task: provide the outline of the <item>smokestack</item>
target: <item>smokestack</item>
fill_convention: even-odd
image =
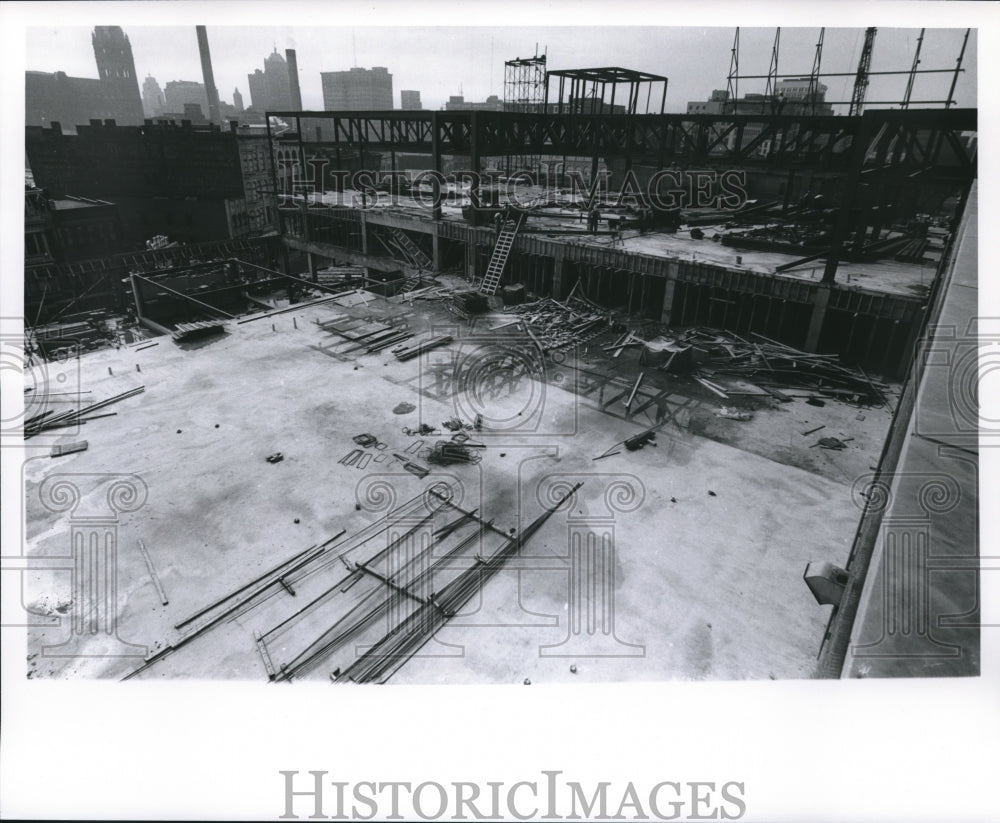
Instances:
[[[285,53],[289,76],[292,109],[296,111],[302,111],[302,106],[301,95],[298,75],[297,58],[295,49],[286,49]]]
[[[208,118],[211,123],[216,124],[221,123],[218,92],[215,85],[207,33],[205,26],[196,26],[197,37],[203,74],[203,79],[209,106]]]

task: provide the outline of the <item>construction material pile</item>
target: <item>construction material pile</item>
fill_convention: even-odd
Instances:
[[[728,331],[692,327],[678,336],[677,342],[690,345],[699,355],[697,380],[703,385],[709,382],[704,377],[726,376],[751,383],[782,402],[791,398],[780,391],[799,389],[811,397],[821,395],[865,405],[885,406],[887,386],[872,379],[860,368],[853,370],[839,364],[839,355],[807,353],[752,332],[748,340]],[[743,392],[727,391],[726,387],[712,383],[706,386],[722,397]]]
[[[550,298],[543,298],[537,301],[509,308],[510,313],[519,315],[528,327],[530,333],[543,350],[550,351],[585,342],[608,329],[608,312],[584,299],[571,297],[563,302]]]
[[[178,342],[199,339],[205,337],[224,332],[224,321],[199,321],[190,323],[182,323],[175,326],[172,335],[173,341]]]
[[[397,359],[404,362],[419,356],[423,353],[448,344],[453,341],[453,336],[445,335],[430,338],[418,343],[411,344],[405,347],[401,347],[393,350],[393,353]]]

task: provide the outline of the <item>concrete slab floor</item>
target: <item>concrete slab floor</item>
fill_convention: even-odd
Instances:
[[[397,672],[392,683],[497,683],[810,677],[829,611],[810,596],[801,575],[810,560],[845,563],[859,513],[850,486],[877,459],[889,414],[835,403],[816,409],[799,400],[776,409],[764,404],[747,423],[714,417],[719,402],[655,372],[651,379],[688,412],[664,423],[654,446],[593,461],[616,443],[653,424],[646,415],[629,420],[579,389],[576,365],[628,381],[635,367],[623,359],[605,362],[592,348],[575,363],[517,370],[537,353],[509,329],[505,335],[471,332],[438,303],[366,295],[228,327],[226,335],[183,347],[161,337],[157,347],[95,351],[73,362],[47,364],[34,378],[52,391],[76,382],[96,400],[145,384],[145,392],[110,408],[118,415],[27,442],[39,448],[24,466],[27,553],[51,569],[26,573],[23,603],[39,624],[29,630],[29,676],[119,678],[137,667],[145,655],[180,637],[173,624],[297,553],[345,531],[351,536],[442,478],[501,530],[522,529],[541,512],[546,484],[583,481],[570,510],[556,512],[521,551],[539,567],[512,566],[499,573],[435,638],[448,656],[416,655]],[[422,479],[402,470],[400,461],[372,459],[363,469],[339,464],[361,431],[375,435],[391,455],[451,433],[412,438],[402,431],[424,422],[437,427],[454,415],[470,420],[476,407],[484,412],[484,430],[469,434],[486,446],[481,464],[441,467]],[[143,676],[265,679],[265,670],[254,641],[255,613],[249,612],[201,636]],[[116,540],[116,590],[111,595],[113,632],[90,633],[72,587],[72,540],[97,527]],[[316,323],[389,319],[419,332],[450,327],[456,342],[415,361],[399,362],[388,352],[360,353]],[[598,574],[591,563],[575,579],[571,548],[595,534],[611,563]],[[855,436],[847,451],[821,453],[801,431],[821,425],[819,435]],[[598,623],[575,632],[566,616],[581,600]],[[53,460],[48,446],[86,438],[89,450]],[[495,381],[497,351],[509,356],[506,381]],[[139,545],[140,539],[169,602],[164,606]],[[273,602],[291,610],[302,603],[282,591]],[[59,478],[75,491],[53,493]],[[326,679],[331,673],[321,665],[310,677]]]

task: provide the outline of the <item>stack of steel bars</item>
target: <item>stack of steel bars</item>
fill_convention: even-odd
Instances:
[[[42,432],[54,429],[74,426],[101,417],[110,416],[110,414],[95,415],[93,413],[107,406],[136,395],[145,391],[145,386],[141,386],[86,407],[82,409],[72,410],[56,415],[50,410],[33,416],[26,421],[24,427],[24,438],[28,439]]]
[[[487,559],[476,558],[476,565],[463,572],[443,588],[440,593],[432,594],[426,603],[420,606],[380,641],[367,651],[342,673],[337,682],[348,680],[358,683],[384,682],[408,660],[500,570],[508,559],[541,527],[551,514],[579,489],[582,483],[578,483],[552,507],[548,509],[519,535],[511,537]]]

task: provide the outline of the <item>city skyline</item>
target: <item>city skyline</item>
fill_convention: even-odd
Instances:
[[[399,89],[418,89],[425,109],[441,110],[452,95],[461,94],[469,101],[481,101],[494,94],[503,99],[504,61],[547,51],[550,70],[615,64],[668,76],[667,112],[684,112],[689,101],[707,99],[713,89],[725,88],[734,28],[575,28],[555,27],[463,28],[458,38],[454,28],[298,27],[276,26],[208,26],[216,83],[224,100],[230,103],[234,87],[249,101],[247,75],[275,50],[297,49],[303,105],[306,110],[323,109],[320,73],[385,65],[394,77],[394,108],[400,108]],[[201,81],[201,70],[194,26],[151,27],[123,25],[132,42],[138,77],[154,76],[161,86],[172,80]],[[28,29],[25,69],[86,77],[95,76],[88,26]],[[919,29],[879,28],[871,71],[906,71],[911,65]],[[783,28],[778,71],[783,75],[809,74],[819,29]],[[826,29],[822,71],[850,73],[855,69],[864,29]],[[921,68],[945,69],[954,66],[964,29],[927,29],[921,55]],[[741,28],[740,73],[767,74],[774,28]],[[972,32],[954,96],[958,106],[976,106],[977,41]],[[919,75],[913,99],[942,99],[951,83],[951,74]],[[872,77],[869,100],[894,100],[902,98],[907,76]],[[849,99],[853,76],[828,78],[829,100]],[[765,80],[740,81],[740,93],[764,90]]]

